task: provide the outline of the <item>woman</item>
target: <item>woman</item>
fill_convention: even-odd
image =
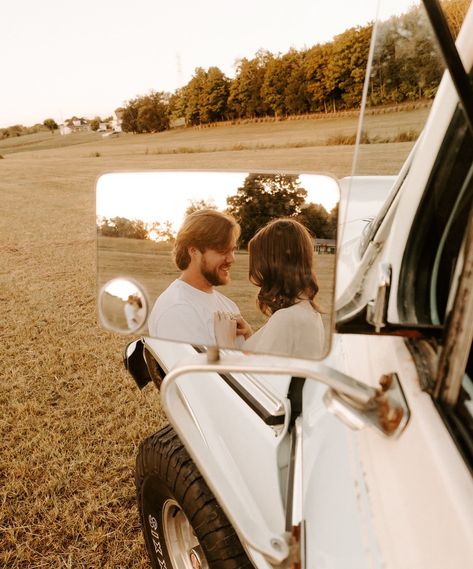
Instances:
[[[249,280],[260,288],[258,295],[258,304],[261,311],[271,318],[254,334],[246,322],[239,316],[229,317],[221,313],[216,316],[215,322],[217,340],[221,346],[234,346],[230,339],[235,337],[237,326],[239,335],[246,337],[242,349],[251,351],[285,355],[304,358],[320,358],[324,352],[324,329],[319,309],[314,299],[319,290],[313,266],[313,244],[308,230],[300,223],[293,219],[288,218],[271,221],[256,233],[249,243]]]

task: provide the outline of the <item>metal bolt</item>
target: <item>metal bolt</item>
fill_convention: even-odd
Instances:
[[[271,546],[277,551],[282,551],[283,547],[283,546],[280,540],[276,539],[272,538],[274,539],[271,539]]]

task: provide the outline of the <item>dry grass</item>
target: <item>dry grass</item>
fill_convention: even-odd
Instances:
[[[0,216],[0,293],[2,318],[0,352],[2,371],[0,382],[1,413],[0,420],[0,566],[10,568],[148,568],[135,507],[133,477],[134,459],[139,441],[159,429],[165,421],[155,392],[139,393],[121,366],[121,355],[126,339],[101,331],[96,324],[95,306],[96,276],[94,183],[101,173],[114,170],[165,168],[230,169],[281,169],[331,172],[338,176],[349,175],[353,147],[286,148],[163,155],[146,154],[143,149],[160,145],[214,147],[270,141],[275,145],[327,136],[347,129],[346,119],[339,119],[344,124],[324,125],[322,120],[239,126],[141,137],[125,136],[112,140],[64,137],[62,148],[50,148],[53,136],[39,143],[42,149],[13,148],[0,142],[1,161],[0,198],[4,215]],[[371,172],[391,173],[399,167],[411,143],[371,145]]]

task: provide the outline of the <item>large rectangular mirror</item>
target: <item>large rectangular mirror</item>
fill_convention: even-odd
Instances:
[[[98,306],[99,321],[104,328],[121,333],[135,333],[202,346],[211,346],[313,359],[322,359],[329,351],[333,325],[337,220],[340,195],[338,181],[328,176],[308,173],[168,171],[113,173],[103,175],[97,180]]]

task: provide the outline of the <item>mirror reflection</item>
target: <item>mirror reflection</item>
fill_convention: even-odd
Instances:
[[[331,338],[339,187],[332,177],[312,174],[217,172],[143,172],[107,174],[99,178],[97,185],[98,274],[99,286],[116,278],[130,278],[144,289],[150,301],[150,314],[147,323],[149,336],[206,346],[213,345],[247,351],[319,359],[326,356]]]
[[[106,328],[121,333],[127,334],[139,331],[144,325],[146,321],[148,313],[148,304],[145,294],[138,285],[129,279],[121,278],[116,278],[107,282],[101,289],[99,293],[98,300],[99,317],[102,325]]]

